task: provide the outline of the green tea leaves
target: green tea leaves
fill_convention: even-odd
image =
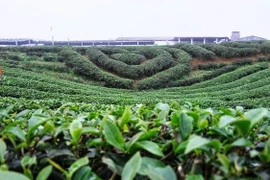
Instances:
[[[179,128],[179,132],[182,139],[182,140],[186,140],[188,138],[192,131],[193,127],[193,119],[190,117],[185,113],[181,113],[179,121],[180,122],[179,125],[180,123]]]
[[[136,174],[139,170],[140,169],[142,160],[139,152],[137,152],[133,157],[129,159],[129,160],[124,167],[122,174],[122,180],[132,180],[135,176]]]
[[[6,180],[30,180],[29,178],[22,174],[16,172],[8,171],[1,171],[0,169],[0,175],[1,179]]]
[[[159,147],[156,143],[149,141],[139,141],[141,142],[137,142],[136,145],[141,148],[149,152],[158,156],[163,157],[164,155]]]
[[[113,123],[107,120],[107,121],[104,122],[104,127],[103,125],[104,130],[104,134],[106,139],[108,142],[108,143],[117,148],[120,150],[125,151],[125,145],[123,137],[117,126]]]
[[[5,161],[4,157],[7,147],[5,143],[1,138],[0,140],[0,164],[1,164]]]
[[[46,167],[41,170],[38,175],[36,179],[37,180],[47,180],[50,175],[52,171],[52,166],[50,165]]]
[[[132,116],[132,112],[130,108],[130,106],[126,106],[120,122],[119,124],[122,129],[124,125],[130,121]]]
[[[187,154],[192,151],[205,145],[209,143],[209,140],[196,135],[192,135],[189,139],[185,152],[185,154]]]

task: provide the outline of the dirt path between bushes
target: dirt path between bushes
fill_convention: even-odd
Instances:
[[[259,57],[270,57],[270,54],[265,55],[263,54],[257,54],[259,55],[251,56],[241,57],[225,58],[217,58],[213,60],[209,61],[202,60],[197,58],[193,58],[193,59],[190,63],[191,67],[193,67],[201,64],[218,63],[226,63],[228,64],[236,61],[242,59],[252,59],[254,61]]]

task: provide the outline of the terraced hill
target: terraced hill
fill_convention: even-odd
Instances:
[[[37,179],[82,180],[95,179],[136,179],[164,180],[189,179],[259,179],[268,180],[270,176],[270,67],[270,42],[252,42],[250,43],[228,43],[217,45],[200,45],[178,44],[174,46],[154,47],[94,47],[89,48],[45,47],[0,48],[0,118],[0,179],[21,179],[28,180]]]
[[[154,47],[96,47],[86,48],[40,47],[6,48],[0,48],[0,63],[3,68],[4,75],[1,79],[0,96],[33,99],[55,99],[64,101],[87,102],[131,104],[129,103],[153,103],[162,101],[169,102],[176,100],[182,102],[187,101],[196,102],[205,105],[235,105],[258,106],[269,106],[269,94],[270,71],[269,67],[270,57],[270,42],[234,43],[230,42],[218,45],[202,45],[178,44],[174,46]]]

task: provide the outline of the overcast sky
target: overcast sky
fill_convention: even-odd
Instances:
[[[255,35],[270,39],[270,25],[269,20],[270,0],[0,0],[0,38],[30,38],[50,40],[53,33],[55,40],[67,40],[69,36],[70,40],[105,39],[114,39],[121,36],[125,37],[136,36],[205,36],[226,36],[230,37],[232,31],[237,30],[241,32],[241,36]],[[52,26],[52,32],[49,30]]]

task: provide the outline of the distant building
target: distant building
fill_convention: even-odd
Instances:
[[[256,41],[267,40],[267,39],[252,35],[250,36],[243,37],[238,39],[237,41]]]
[[[240,37],[240,31],[233,31],[231,35],[231,39],[229,40],[233,41],[237,41]]]
[[[230,41],[228,37],[208,37],[204,36],[200,37],[178,37],[174,36],[176,37],[119,37],[115,40],[118,42],[135,42],[154,41],[154,44],[157,45],[173,45],[177,43],[181,43],[198,44],[215,44],[226,41]]]
[[[238,31],[233,31],[231,37],[231,41],[256,41],[267,40],[267,39],[260,37],[252,35],[250,36],[242,37],[240,36],[240,32]]]
[[[244,41],[263,40],[267,40],[260,37],[254,36],[240,37],[240,31],[233,31],[230,39],[227,37],[218,37],[214,36],[210,37],[205,36],[197,37],[178,36],[164,37],[119,37],[114,40],[81,40],[55,41],[27,39],[0,39],[0,46],[43,46],[41,45],[48,46],[82,46],[86,47],[91,46],[142,46],[165,45],[173,45],[178,43],[201,44],[217,44],[228,41]]]

